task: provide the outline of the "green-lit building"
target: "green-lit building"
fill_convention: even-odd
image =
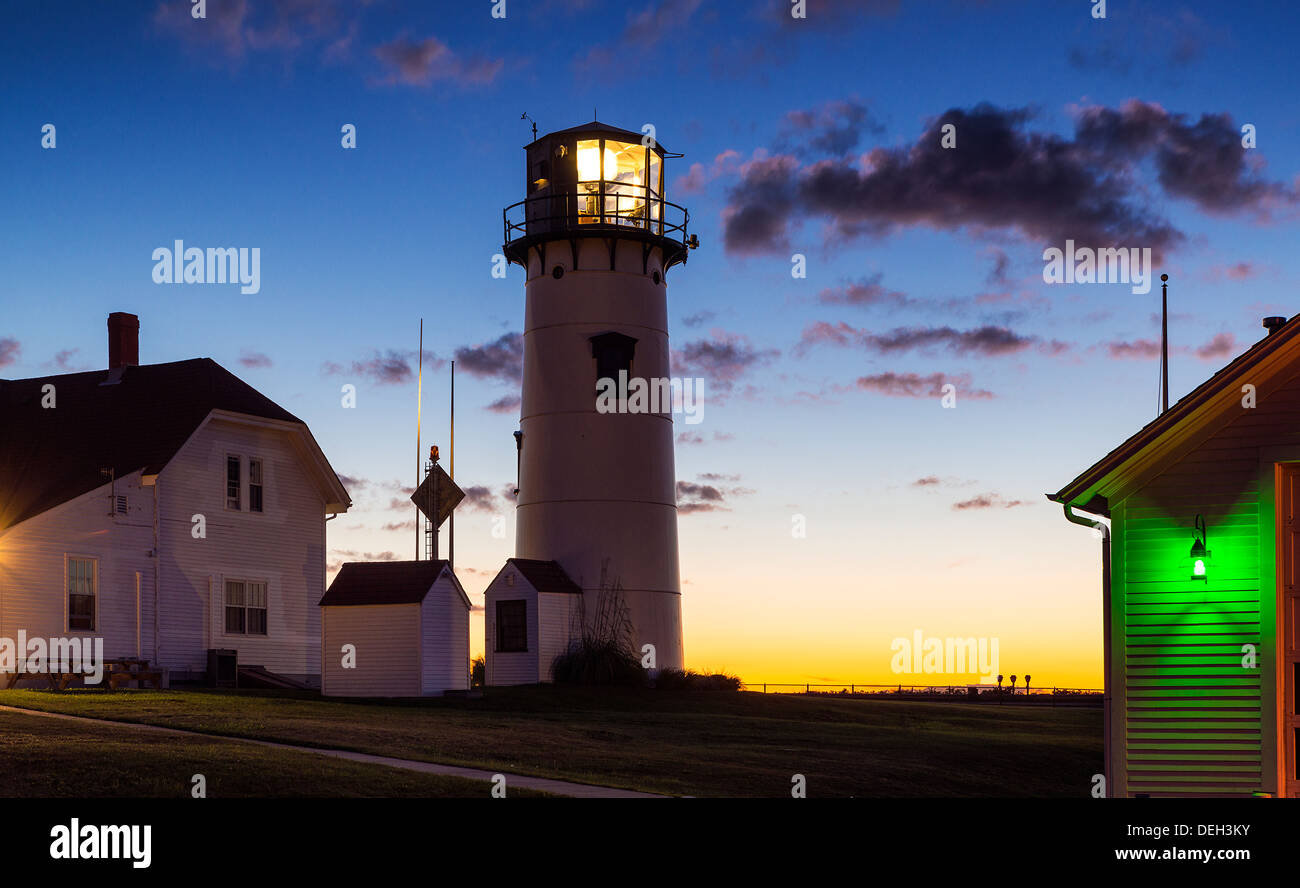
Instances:
[[[1048,499],[1063,505],[1068,520],[1100,529],[1105,642],[1107,792],[1114,797],[1300,795],[1296,693],[1300,683],[1300,658],[1297,651],[1297,562],[1300,552],[1300,321],[1269,318],[1267,336]]]

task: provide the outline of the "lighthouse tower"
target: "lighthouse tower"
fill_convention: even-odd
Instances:
[[[673,156],[644,135],[594,122],[542,136],[526,147],[526,199],[505,209],[505,256],[526,270],[522,401],[518,445],[516,555],[488,589],[487,628],[488,684],[550,680],[551,661],[601,612],[617,606],[637,657],[651,643],[658,668],[683,667],[672,404],[664,398],[657,412],[629,412],[630,399],[597,405],[598,379],[667,381],[670,376],[667,313],[667,272],[685,261],[696,240],[687,234],[688,212],[664,199],[664,159]]]

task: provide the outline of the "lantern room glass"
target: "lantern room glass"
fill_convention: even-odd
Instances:
[[[656,230],[661,229],[662,165],[658,154],[638,142],[631,143],[604,139],[579,139],[576,144],[576,157],[578,177],[578,223],[628,226]]]

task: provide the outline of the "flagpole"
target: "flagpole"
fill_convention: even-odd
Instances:
[[[417,384],[417,458],[415,486],[419,488],[421,481],[420,476],[421,460],[422,390],[422,330],[423,322],[420,318],[419,331],[418,369]],[[415,560],[420,560],[420,512],[417,505],[416,510],[415,531],[416,535]]]
[[[449,458],[450,468],[450,477],[454,482],[454,369],[455,363],[453,359],[450,363],[451,382],[450,387],[450,454]],[[449,536],[448,559],[449,567],[454,571],[454,509],[449,516]]]

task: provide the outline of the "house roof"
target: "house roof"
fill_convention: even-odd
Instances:
[[[207,357],[190,360],[15,380],[0,380],[0,529],[16,524],[107,483],[109,469],[119,478],[141,469],[147,474],[160,472],[214,409],[305,426],[300,420]],[[46,385],[53,386],[54,407],[42,407]]]
[[[320,601],[318,606],[357,606],[411,604],[421,603],[445,569],[468,608],[470,603],[446,559],[439,560],[354,562],[344,563]]]
[[[582,590],[568,575],[557,561],[514,558],[507,559],[507,565],[514,565],[529,583],[539,592],[566,594],[581,594]]]
[[[1182,453],[1189,443],[1206,436],[1236,415],[1242,394],[1241,385],[1246,381],[1260,388],[1268,379],[1300,368],[1300,315],[1295,315],[1285,324],[1259,341],[1087,469],[1058,492],[1046,495],[1050,501],[1072,505],[1095,514],[1110,515],[1110,494],[1123,488],[1126,480],[1160,469]]]

